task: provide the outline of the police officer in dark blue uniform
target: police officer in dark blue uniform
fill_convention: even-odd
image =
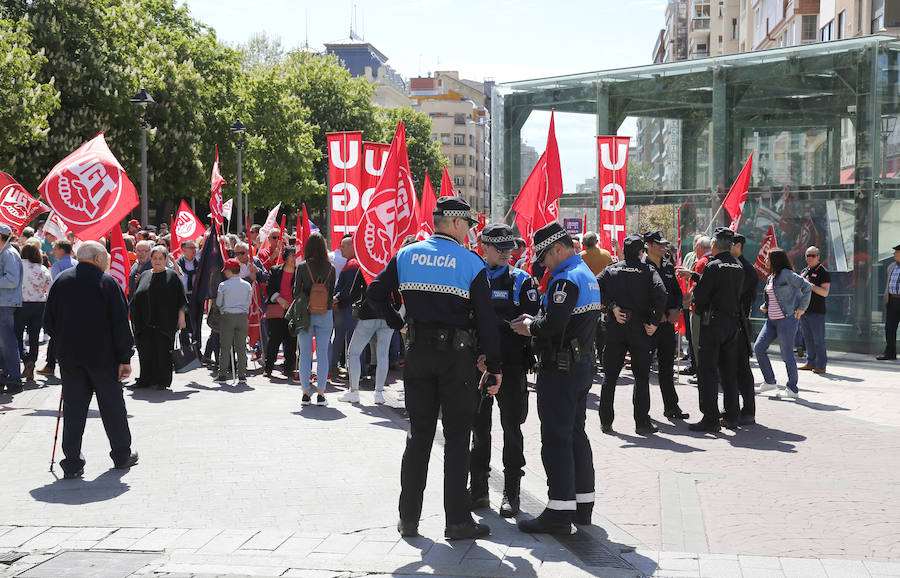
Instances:
[[[607,323],[607,339],[603,364],[605,372],[602,386],[599,411],[602,431],[607,434],[613,432],[615,390],[618,378],[624,363],[626,351],[630,352],[632,372],[634,377],[633,399],[635,427],[636,433],[643,435],[655,434],[658,430],[649,417],[650,403],[649,382],[651,338],[657,330],[663,316],[667,298],[666,288],[657,271],[640,260],[646,248],[641,236],[633,235],[624,239],[624,260],[606,267],[597,278],[605,304],[612,314]]]
[[[718,227],[713,238],[713,257],[707,264],[702,274],[691,273],[696,282],[693,292],[693,303],[701,325],[699,333],[698,370],[699,406],[704,418],[689,427],[692,431],[715,432],[722,428],[739,429],[739,405],[737,383],[737,362],[740,315],[740,302],[745,276],[743,267],[730,253],[735,233],[728,228]],[[725,417],[720,420],[718,393],[720,382],[724,395]]]
[[[391,294],[399,288],[405,305],[409,344],[404,371],[405,402],[411,424],[402,463],[398,531],[404,536],[417,536],[430,454],[439,413],[442,417],[445,446],[444,481],[445,537],[452,540],[482,537],[491,533],[487,525],[474,523],[471,513],[471,500],[466,483],[469,471],[470,437],[481,385],[492,396],[499,391],[501,376],[500,339],[484,263],[478,256],[461,246],[474,220],[464,199],[449,196],[438,199],[434,214],[435,233],[430,239],[402,247],[369,286],[366,296],[375,309],[389,317],[397,317],[391,305]],[[486,369],[479,382],[475,371],[477,346],[484,353]]]
[[[516,334],[508,323],[522,314],[537,315],[540,304],[536,283],[527,272],[509,265],[510,252],[516,247],[516,236],[507,224],[488,224],[481,234],[492,301],[498,320],[502,358],[503,386],[496,396],[503,430],[504,495],[500,510],[501,517],[512,517],[519,513],[520,481],[525,463],[521,425],[525,422],[528,408],[526,372],[532,365],[528,337]],[[471,457],[471,492],[473,509],[489,507],[488,486],[491,449],[492,397],[483,393],[475,419]]]
[[[751,425],[755,423],[755,401],[754,380],[750,364],[750,358],[754,341],[750,330],[749,317],[753,302],[756,296],[759,278],[754,266],[743,256],[743,249],[746,243],[746,237],[735,232],[731,254],[743,266],[744,280],[740,297],[740,322],[739,326],[740,334],[737,351],[737,385],[742,402],[739,421],[741,425]]]
[[[519,529],[525,532],[567,534],[571,533],[571,523],[590,524],[594,500],[594,473],[591,446],[584,429],[587,396],[593,377],[592,347],[600,311],[600,291],[594,275],[575,251],[572,239],[556,221],[538,230],[534,236],[535,261],[542,262],[550,272],[547,295],[542,297],[541,312],[535,317],[521,315],[510,325],[518,334],[534,336],[540,359],[540,369],[537,380],[537,405],[541,424],[542,458],[548,481],[548,502],[544,511],[536,518],[517,522]]]
[[[660,230],[645,232],[643,236],[647,253],[646,264],[656,271],[664,283],[667,294],[665,309],[658,328],[651,338],[651,351],[657,351],[659,385],[664,404],[664,416],[671,419],[687,419],[689,415],[681,410],[674,382],[674,365],[676,344],[674,323],[678,320],[682,306],[683,293],[677,279],[674,267],[666,256],[668,242]]]

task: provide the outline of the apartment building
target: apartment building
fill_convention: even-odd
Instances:
[[[411,106],[413,102],[407,97],[408,87],[400,74],[387,64],[388,58],[370,43],[358,36],[352,29],[348,38],[325,43],[326,52],[337,56],[353,76],[365,78],[375,85],[376,92],[372,99],[373,103],[380,106],[389,108]]]

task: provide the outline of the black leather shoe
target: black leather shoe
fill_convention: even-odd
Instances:
[[[490,500],[488,495],[484,495],[477,498],[472,498],[472,502],[471,507],[472,510],[490,508]]]
[[[520,499],[518,495],[514,495],[504,494],[499,513],[501,517],[508,518],[515,517],[520,511]]]
[[[739,419],[739,424],[742,425],[752,425],[756,424],[755,417],[753,416],[741,416]]]
[[[116,469],[127,469],[137,464],[138,462],[139,456],[138,452],[131,452],[130,456],[123,462],[119,464],[115,464],[114,467]]]
[[[601,424],[601,432],[605,434],[613,434],[614,432],[613,428],[611,424]]]
[[[519,530],[526,533],[540,533],[564,535],[571,535],[571,523],[552,523],[544,521],[540,515],[539,517],[527,520],[521,520],[516,524]]]
[[[445,538],[449,540],[460,540],[487,537],[491,532],[488,525],[472,522],[464,522],[464,523],[448,525],[445,529]]]
[[[736,430],[740,429],[738,422],[734,422],[729,420],[723,417],[720,421],[720,427],[731,430]]]
[[[82,467],[81,469],[75,472],[64,472],[63,478],[66,479],[74,479],[82,477],[84,473],[84,468]]]
[[[684,412],[677,406],[675,408],[664,411],[664,416],[670,419],[687,419],[691,416],[688,413]]]
[[[593,507],[593,502],[589,503],[578,503],[576,506],[576,512],[574,520],[576,525],[590,525]]]
[[[656,433],[660,430],[658,428],[655,424],[652,423],[643,425],[636,426],[635,430],[636,434],[641,435],[651,435]]]
[[[893,355],[881,354],[877,356],[876,357],[877,360],[897,360],[896,355]]]
[[[689,431],[706,432],[716,432],[720,431],[721,427],[718,422],[709,422],[702,420],[698,422],[689,425]]]
[[[680,370],[679,373],[682,375],[695,375],[696,373],[696,369],[694,366],[690,366]]]
[[[416,522],[402,520],[398,520],[397,529],[401,536],[406,537],[414,537],[419,536],[418,529],[418,523]]]

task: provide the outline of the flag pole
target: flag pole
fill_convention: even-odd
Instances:
[[[724,205],[724,200],[723,200],[718,209],[714,215],[709,225],[706,229],[707,233],[712,230],[712,227],[721,212]]]

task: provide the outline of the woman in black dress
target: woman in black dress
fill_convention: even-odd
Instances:
[[[165,389],[171,385],[173,370],[173,345],[176,331],[185,328],[185,314],[187,303],[182,283],[175,272],[167,268],[168,252],[164,246],[158,245],[151,250],[150,259],[152,268],[141,274],[131,301],[130,309],[131,317],[140,366],[140,375],[134,384],[135,388],[152,386],[158,389]]]

